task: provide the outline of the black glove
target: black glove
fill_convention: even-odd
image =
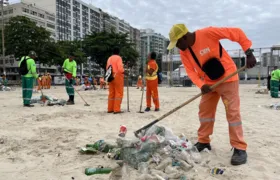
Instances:
[[[256,59],[254,55],[252,54],[254,53],[249,53],[251,54],[247,55],[247,60],[246,64],[247,68],[253,68],[256,64]]]
[[[202,94],[206,94],[212,91],[211,87],[208,85],[206,84],[201,87],[201,92]]]

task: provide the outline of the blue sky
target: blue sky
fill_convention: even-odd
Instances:
[[[247,35],[253,42],[253,47],[269,47],[276,44],[280,44],[280,0],[271,0],[267,1],[261,0],[250,0],[245,1],[239,0],[217,0],[213,1],[209,0],[83,0],[84,2],[91,3],[95,6],[130,23],[133,26],[137,28],[151,28],[167,37],[168,37],[168,33],[173,24],[180,23],[186,24],[190,31],[209,26],[216,26],[239,27],[244,30]],[[239,49],[239,45],[228,41],[223,42],[223,44],[226,49]]]

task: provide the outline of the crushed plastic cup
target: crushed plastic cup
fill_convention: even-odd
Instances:
[[[172,148],[174,148],[178,145],[175,141],[171,140],[169,140],[169,143]]]
[[[186,141],[186,137],[183,133],[179,135],[179,138],[184,141]]]
[[[155,153],[156,154],[152,155],[153,162],[155,162],[158,166],[159,164],[160,163],[162,158],[161,157],[159,154]]]
[[[165,153],[165,154],[169,155],[172,151],[172,148],[168,145],[163,148]]]
[[[125,137],[126,133],[127,133],[127,129],[125,125],[121,125],[120,127],[119,134],[120,137]]]

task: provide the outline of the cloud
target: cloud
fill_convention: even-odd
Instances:
[[[170,28],[176,23],[185,23],[191,31],[208,26],[221,26],[240,27],[253,42],[253,46],[256,47],[271,46],[280,42],[280,38],[279,34],[280,30],[280,15],[279,11],[280,1],[276,0],[263,1],[263,0],[246,1],[238,0],[217,0],[213,1],[205,0],[143,0],[93,0],[93,5],[102,9],[128,22],[133,26],[140,29],[147,28],[151,28],[167,37]],[[239,48],[238,44],[225,41],[223,44],[227,49]]]

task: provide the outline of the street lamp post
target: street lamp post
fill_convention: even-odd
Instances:
[[[6,74],[6,67],[5,62],[6,64],[5,59],[5,48],[4,33],[4,5],[8,5],[8,0],[1,0],[1,11],[2,27],[2,54],[3,70],[3,74],[7,75]]]
[[[144,51],[144,58],[142,55],[142,68],[143,66],[142,70],[143,76],[142,75],[143,82],[144,87],[145,85],[145,67],[146,69],[145,64],[146,66],[145,60],[147,57],[147,48],[146,50],[147,46],[146,48],[147,44],[147,41],[146,43],[143,39],[141,43],[143,43],[144,49],[143,47]]]

